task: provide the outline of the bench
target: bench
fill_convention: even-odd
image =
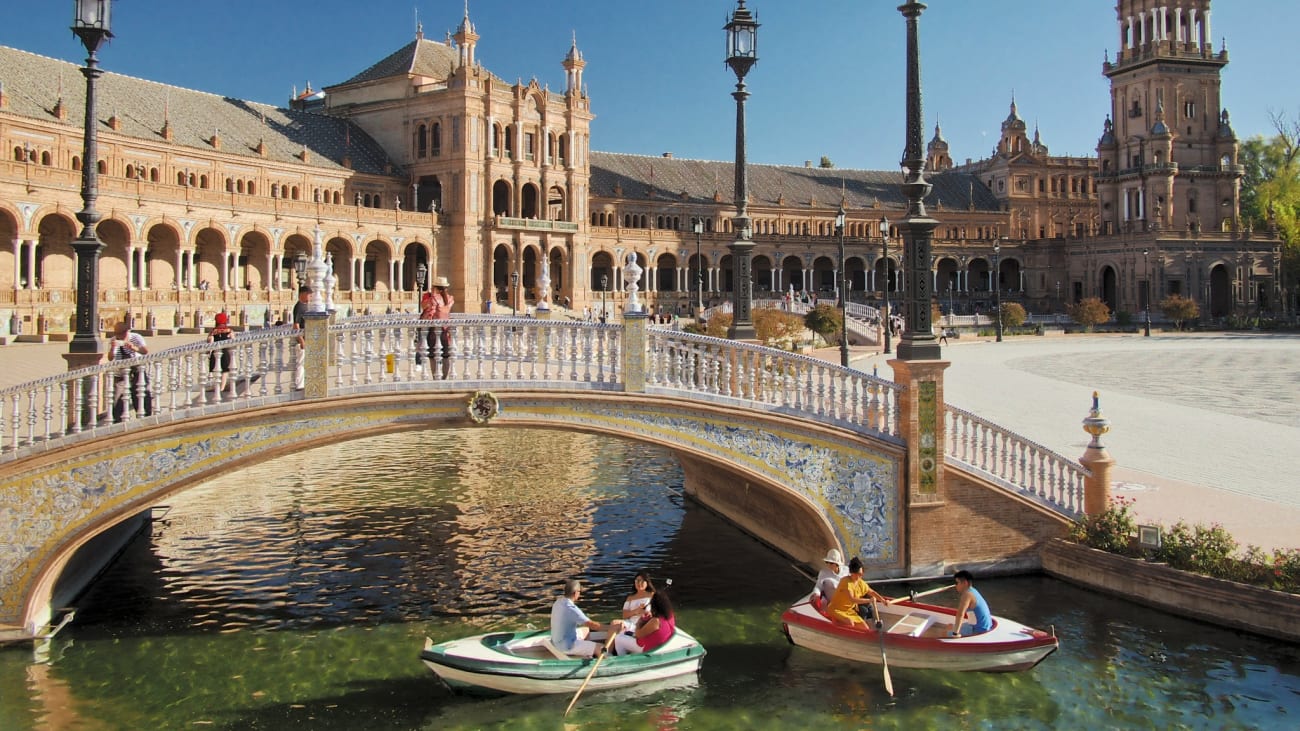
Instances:
[[[929,625],[931,620],[929,615],[913,612],[906,615],[889,627],[887,633],[898,634],[903,634],[914,637],[920,636]]]

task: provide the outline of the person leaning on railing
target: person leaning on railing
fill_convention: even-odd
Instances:
[[[120,423],[124,418],[129,407],[144,416],[152,415],[152,395],[149,390],[149,382],[146,371],[138,366],[124,367],[113,376],[114,389],[112,415],[114,423]],[[134,360],[150,353],[146,341],[140,334],[131,331],[129,325],[125,320],[115,324],[114,337],[110,345],[110,359],[116,362]]]

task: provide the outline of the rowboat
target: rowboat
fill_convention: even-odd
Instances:
[[[519,694],[574,694],[587,678],[595,659],[565,656],[551,644],[548,630],[488,633],[435,644],[427,637],[420,658],[447,686],[456,691]],[[697,672],[706,653],[704,648],[687,633],[678,628],[665,644],[647,653],[606,657],[590,680],[586,690],[618,688]],[[590,639],[603,643],[603,633],[593,632]]]
[[[1058,639],[1052,634],[1000,617],[994,617],[992,630],[984,633],[961,637],[948,637],[955,615],[955,609],[921,603],[914,600],[904,600],[879,607],[888,665],[892,667],[927,668],[963,671],[1004,672],[1029,670],[1058,649]],[[882,663],[882,642],[872,620],[868,620],[867,630],[834,624],[810,598],[795,603],[782,616],[784,632],[792,644],[849,660],[878,664]]]

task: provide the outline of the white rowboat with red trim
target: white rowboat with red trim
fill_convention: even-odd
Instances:
[[[1059,648],[1055,635],[995,616],[992,629],[986,633],[961,637],[948,637],[955,615],[954,609],[906,600],[879,606],[889,666],[893,667],[926,668],[963,671],[1005,672],[1029,670]],[[830,655],[861,662],[881,664],[882,646],[874,621],[868,620],[867,630],[835,624],[806,598],[791,606],[782,616],[784,632],[793,644]]]

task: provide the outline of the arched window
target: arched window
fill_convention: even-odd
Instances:
[[[427,157],[427,140],[426,136],[427,130],[426,125],[420,124],[415,135],[417,157],[422,158]]]
[[[240,180],[235,183],[237,192],[241,194],[245,193],[245,185],[244,181]]]
[[[294,200],[300,200],[300,192],[298,186],[291,186],[291,198]],[[206,185],[203,186],[206,187]]]
[[[440,156],[441,146],[441,127],[440,123],[435,122],[431,127],[430,133],[432,156],[436,157]]]
[[[206,190],[209,186],[208,182],[208,178],[206,174],[199,176],[199,187]]]

